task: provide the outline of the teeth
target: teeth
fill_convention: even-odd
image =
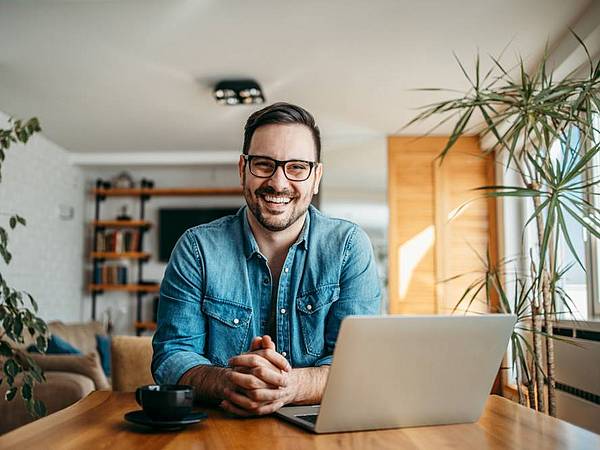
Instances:
[[[265,200],[269,202],[276,203],[285,204],[289,203],[291,199],[287,197],[281,197],[271,196],[265,195]]]

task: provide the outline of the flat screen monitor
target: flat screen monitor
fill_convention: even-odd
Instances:
[[[186,209],[178,208],[164,208],[159,210],[158,231],[159,236],[158,243],[159,248],[158,255],[159,261],[164,262],[168,262],[172,251],[180,236],[188,229],[197,225],[204,224],[225,216],[237,213],[240,207],[230,208],[216,207],[214,208],[190,208]]]

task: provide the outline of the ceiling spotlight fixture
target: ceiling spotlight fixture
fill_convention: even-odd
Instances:
[[[264,103],[265,99],[261,88],[256,81],[249,79],[243,79],[239,80],[225,80],[218,82],[214,89],[213,93],[217,103],[226,105],[247,104],[259,104]]]

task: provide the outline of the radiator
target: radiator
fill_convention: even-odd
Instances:
[[[554,329],[554,334],[558,335],[563,341],[555,340],[557,417],[596,433],[600,433],[600,323],[582,322],[561,322],[559,326]]]

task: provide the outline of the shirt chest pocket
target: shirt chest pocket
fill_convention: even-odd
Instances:
[[[336,285],[322,287],[296,298],[296,303],[304,345],[307,353],[316,356],[320,356],[324,353],[326,323],[329,311],[334,302],[339,299],[340,288]]]
[[[215,365],[226,366],[229,359],[247,350],[245,346],[252,316],[252,308],[248,306],[229,301],[214,298],[206,296],[203,300],[201,309],[204,314],[207,321],[207,332],[206,340],[207,356]]]

